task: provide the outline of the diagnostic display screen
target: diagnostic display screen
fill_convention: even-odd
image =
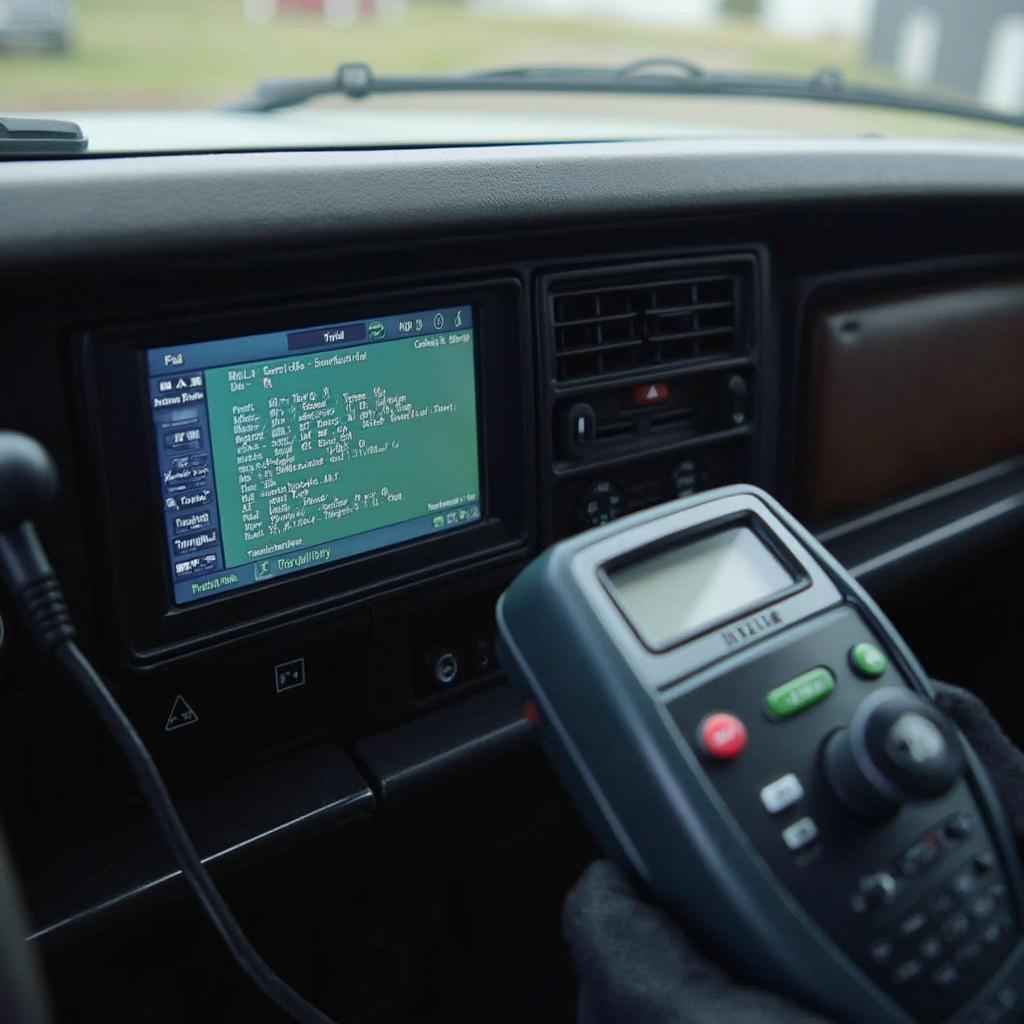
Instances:
[[[473,308],[461,306],[148,350],[148,382],[174,603],[185,604],[417,538],[470,525],[481,518]]]
[[[658,650],[770,598],[793,585],[796,579],[750,528],[743,526],[723,530],[614,569],[607,574],[620,606],[647,647]]]

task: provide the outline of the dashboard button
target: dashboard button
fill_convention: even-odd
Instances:
[[[762,788],[760,792],[760,799],[766,811],[770,814],[776,814],[790,807],[801,799],[804,794],[803,787],[796,775],[792,773],[788,773]]]
[[[818,827],[812,818],[805,817],[784,829],[782,833],[783,841],[789,850],[795,852],[801,850],[814,841],[819,835]]]
[[[306,682],[306,675],[305,662],[303,658],[299,658],[274,666],[275,692],[279,694],[285,691],[304,686]]]
[[[728,408],[728,426],[741,426],[747,421],[749,414],[749,388],[746,380],[739,374],[734,374],[727,381],[725,387],[725,395]]]
[[[493,667],[494,661],[493,644],[489,637],[477,637],[474,648],[475,656],[475,666],[478,672],[487,672]]]
[[[178,694],[175,698],[165,724],[164,731],[170,733],[198,723],[200,718],[190,703],[182,694]]]
[[[660,381],[634,386],[632,393],[632,401],[634,406],[643,407],[660,404],[668,400],[669,396],[669,387],[667,383]]]
[[[429,660],[431,674],[434,681],[441,686],[448,686],[456,682],[459,676],[460,670],[459,660],[454,651],[445,650],[433,653]]]
[[[672,497],[682,497],[695,493],[705,475],[697,461],[687,457],[674,465],[669,475],[669,492]]]
[[[701,724],[699,730],[699,741],[702,748],[708,755],[719,760],[730,760],[739,756],[746,747],[748,740],[748,733],[742,721],[734,715],[721,712],[708,716]]]
[[[879,647],[869,642],[862,642],[853,646],[849,652],[849,660],[855,672],[862,677],[871,680],[879,678],[885,673],[888,664],[886,656]]]
[[[570,458],[577,459],[583,458],[592,446],[596,435],[596,415],[593,407],[585,403],[579,403],[572,406],[566,415],[564,425],[563,446],[565,455]]]
[[[770,716],[779,719],[788,718],[802,711],[828,696],[835,688],[835,679],[831,672],[822,666],[804,673],[769,691],[764,698],[764,705]]]
[[[625,510],[625,498],[618,486],[607,480],[600,480],[591,484],[585,489],[580,498],[579,509],[580,524],[585,528],[597,527],[618,518]]]

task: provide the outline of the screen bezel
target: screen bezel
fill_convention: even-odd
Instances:
[[[780,541],[760,517],[750,512],[737,512],[712,522],[703,524],[643,546],[601,565],[596,572],[600,582],[635,636],[651,652],[661,654],[720,629],[725,625],[750,616],[797,594],[811,586],[811,580],[802,565]],[[652,644],[630,614],[612,578],[617,570],[640,563],[666,551],[678,549],[705,538],[737,527],[749,529],[794,580],[790,585],[698,624],[672,634],[663,644]]]
[[[529,545],[535,528],[529,514],[532,483],[529,462],[533,455],[530,351],[522,338],[523,292],[518,280],[504,279],[441,289],[421,288],[252,308],[213,316],[198,316],[87,333],[78,346],[84,388],[84,425],[95,440],[95,474],[99,481],[97,528],[104,532],[104,575],[118,645],[129,664],[150,665],[291,621],[299,608],[305,616],[363,602],[384,591],[471,566],[478,567],[516,555]],[[145,357],[148,349],[347,320],[468,304],[473,308],[480,486],[483,513],[479,522],[182,605],[174,605],[166,548]]]

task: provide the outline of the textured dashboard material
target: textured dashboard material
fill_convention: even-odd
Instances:
[[[957,476],[1024,450],[1024,281],[1019,279],[960,287],[898,293],[816,309],[808,321],[809,362],[807,406],[800,486],[800,513],[813,521],[884,503],[920,487]]]
[[[110,256],[122,258],[162,249],[199,255],[241,244],[261,246],[285,258],[293,245],[371,239],[378,242],[438,226],[449,240],[454,232],[514,225],[527,226],[772,207],[788,204],[946,198],[1008,200],[1024,198],[1024,146],[1004,143],[882,139],[704,139],[674,141],[382,151],[232,153],[0,163],[0,262],[47,263],[59,258]]]

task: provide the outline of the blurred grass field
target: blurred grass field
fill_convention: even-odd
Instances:
[[[210,106],[244,92],[259,78],[278,75],[326,73],[343,61],[368,61],[377,71],[436,72],[525,63],[622,62],[653,55],[688,57],[714,69],[808,72],[828,64],[865,78],[854,43],[840,40],[794,41],[770,37],[751,22],[730,19],[707,31],[677,29],[603,20],[494,17],[477,14],[454,0],[412,0],[407,18],[399,25],[362,22],[347,28],[331,27],[315,16],[293,14],[262,26],[247,23],[241,0],[77,0],[75,40],[67,56],[14,52],[0,54],[0,110],[168,108]]]

